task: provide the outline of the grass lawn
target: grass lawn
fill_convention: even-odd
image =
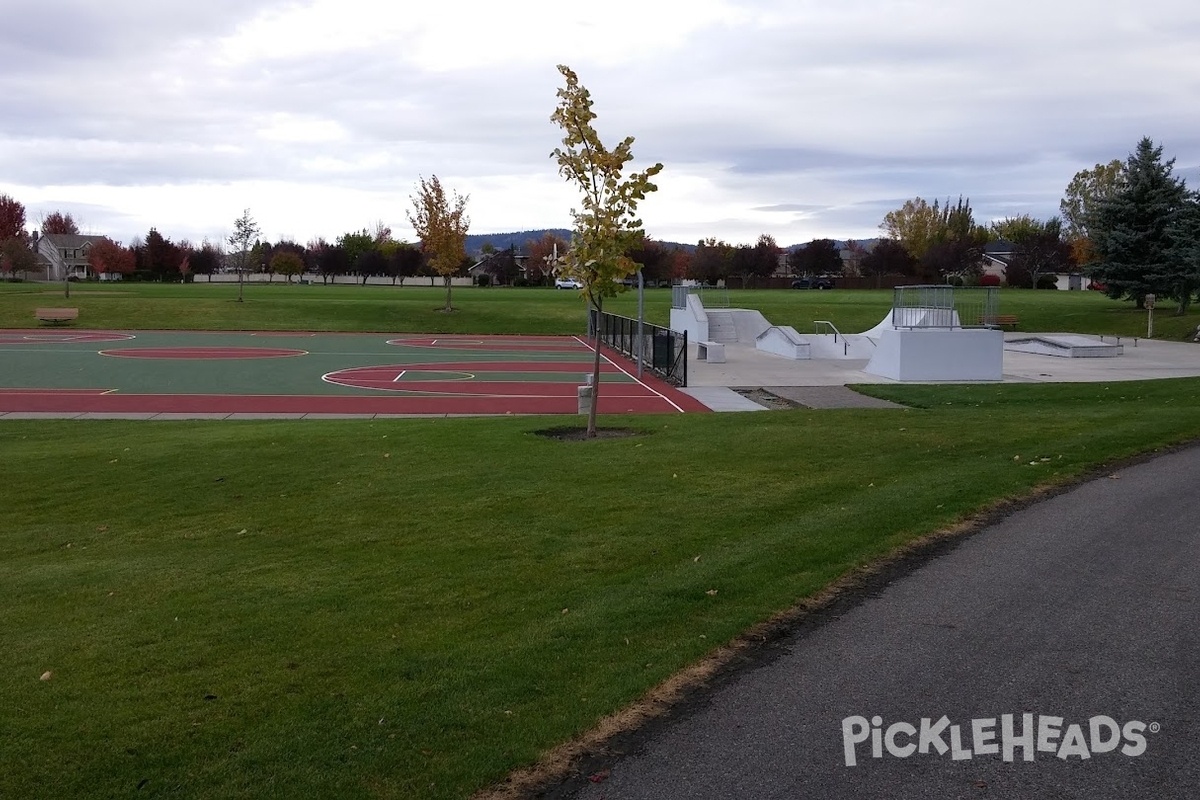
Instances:
[[[805,411],[607,419],[644,435],[584,443],[547,440],[531,432],[553,422],[536,418],[301,422],[6,421],[0,424],[0,479],[6,503],[0,534],[0,727],[4,732],[0,797],[461,798],[581,731],[759,620],[813,593],[847,570],[1001,499],[1078,475],[1103,461],[1200,437],[1200,378],[1140,383],[870,388],[873,393],[919,406],[897,411]],[[302,298],[281,301],[275,320],[315,327],[299,310],[324,306]],[[373,325],[382,301],[360,301],[356,324]],[[833,292],[779,302],[838,302]]]
[[[427,286],[247,285],[244,303],[236,303],[237,284],[77,284],[68,301],[57,284],[0,283],[0,328],[36,327],[33,311],[38,307],[67,305],[81,309],[77,327],[120,329],[193,329],[363,331],[464,333],[577,334],[584,330],[584,303],[575,292],[549,289],[457,288],[453,292],[456,314],[440,313],[445,289]],[[1098,293],[1007,289],[1001,292],[1001,313],[1018,315],[1020,330],[1145,336],[1147,316],[1128,303],[1109,300]],[[892,291],[851,291],[733,290],[728,294],[732,306],[760,309],[774,324],[794,326],[800,332],[813,332],[813,319],[831,320],[843,332],[863,331],[878,323],[890,308]],[[1177,340],[1200,324],[1200,313],[1174,317],[1174,306],[1163,303],[1155,316],[1156,339]],[[664,325],[669,322],[670,291],[659,289],[646,291],[646,319]],[[636,292],[628,292],[605,304],[615,313],[636,316]]]

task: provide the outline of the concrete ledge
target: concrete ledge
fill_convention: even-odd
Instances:
[[[725,363],[725,349],[723,344],[717,342],[707,341],[697,341],[697,360],[712,363]]]

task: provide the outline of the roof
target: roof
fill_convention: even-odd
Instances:
[[[94,244],[104,239],[105,237],[98,235],[66,234],[43,234],[39,240],[46,240],[57,248],[73,249],[82,247],[86,244]]]

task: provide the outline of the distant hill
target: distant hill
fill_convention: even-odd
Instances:
[[[567,229],[538,229],[525,231],[506,233],[476,234],[469,234],[466,238],[465,248],[468,254],[475,256],[479,254],[484,244],[489,244],[497,250],[504,250],[514,245],[519,251],[530,240],[540,239],[546,233],[554,234],[567,241],[571,239],[571,231]]]
[[[506,233],[472,234],[467,235],[465,248],[468,254],[477,257],[480,253],[483,246],[488,243],[497,250],[502,250],[514,245],[519,251],[530,239],[539,239],[546,233],[554,234],[567,241],[571,239],[571,230],[557,228],[555,229],[539,229]],[[688,252],[695,251],[696,243],[683,243],[655,240],[669,248],[681,248]],[[807,242],[782,247],[785,251],[790,253],[805,246]],[[868,249],[872,248],[877,239],[855,240]],[[843,240],[833,240],[839,249],[844,248],[847,243]]]
[[[465,248],[469,255],[478,256],[485,243],[489,244],[497,250],[506,249],[510,246],[515,246],[519,251],[530,239],[539,239],[546,233],[554,234],[569,242],[571,238],[571,229],[536,229],[524,231],[507,233],[475,234],[469,234],[466,239]],[[690,252],[695,249],[695,244],[689,244],[663,241],[659,242],[665,246],[682,248]]]

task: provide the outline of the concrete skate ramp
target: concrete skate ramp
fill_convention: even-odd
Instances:
[[[796,330],[789,326],[772,326],[758,335],[755,341],[755,349],[795,360],[807,360],[811,358],[810,351],[810,346]]]
[[[728,310],[736,331],[737,341],[743,343],[754,342],[760,334],[772,327],[771,323],[767,321],[760,311],[751,309],[732,308]]]
[[[1091,337],[1067,334],[1044,334],[1033,336],[1025,336],[1006,340],[1004,347],[1005,351],[1028,353],[1065,358],[1109,358],[1123,355],[1123,345],[1104,342]]]
[[[892,330],[914,328],[953,328],[960,327],[959,315],[954,309],[930,307],[913,307],[890,310],[882,321],[872,328],[858,335],[877,340],[882,337],[884,330]]]

